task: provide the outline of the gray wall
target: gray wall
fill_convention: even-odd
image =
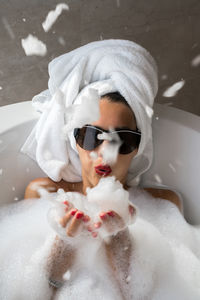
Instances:
[[[163,103],[200,115],[200,65],[195,67],[191,65],[192,59],[200,54],[200,1],[196,0],[69,0],[65,2],[69,5],[70,10],[62,13],[49,32],[45,33],[41,25],[50,10],[55,9],[56,5],[64,1],[52,0],[0,0],[0,106],[23,101],[31,100],[34,95],[47,88],[48,75],[47,70],[48,62],[57,56],[92,41],[111,38],[128,39],[137,42],[149,50],[157,62],[159,70],[159,92],[155,102]],[[21,44],[21,39],[27,37],[29,33],[35,35],[47,45],[48,52],[46,56],[26,56]],[[165,89],[181,79],[186,81],[184,86],[175,97],[167,98],[162,95]],[[65,45],[60,43],[60,36],[65,41]]]

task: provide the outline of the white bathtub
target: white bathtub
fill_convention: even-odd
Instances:
[[[163,184],[181,193],[184,205],[184,214],[186,219],[192,224],[200,224],[200,117],[181,110],[156,103],[154,107],[153,128],[154,152],[154,160],[150,169],[142,176],[141,186],[146,187],[157,185],[159,177]],[[25,188],[29,181],[37,177],[46,176],[34,162],[28,157],[19,152],[20,149],[38,118],[38,114],[34,112],[30,101],[6,106],[0,108],[0,204],[12,202],[18,199],[22,199]]]

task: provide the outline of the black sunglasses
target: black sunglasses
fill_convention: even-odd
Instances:
[[[93,151],[91,150],[93,150],[101,144],[102,144],[104,140],[98,138],[98,135],[104,133],[109,133],[109,135],[115,134],[117,133],[120,139],[121,143],[121,145],[119,149],[119,153],[122,154],[128,154],[135,150],[135,149],[139,147],[140,142],[141,138],[141,132],[128,129],[120,129],[116,128],[115,131],[110,131],[102,129],[102,128],[90,125],[85,125],[84,127],[80,128],[75,128],[74,131],[74,136],[79,146],[85,150]]]

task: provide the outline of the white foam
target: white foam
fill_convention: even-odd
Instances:
[[[107,133],[105,132],[101,133],[103,134],[98,134],[98,136],[97,136],[99,140],[105,140],[109,142],[103,144],[103,146],[101,150],[101,153],[103,157],[103,163],[113,165],[116,161],[118,156],[119,150],[120,147],[122,143],[118,134],[111,129],[108,130],[111,131]]]
[[[158,183],[162,183],[162,180],[159,174],[154,174],[154,177]]]
[[[69,280],[71,276],[71,273],[69,269],[65,274],[64,272],[63,279],[65,280]]]
[[[61,4],[57,4],[56,9],[49,12],[45,20],[42,24],[43,28],[45,32],[48,32],[52,26],[56,21],[59,16],[62,12],[64,10],[69,10],[69,6],[65,3],[59,3]]]
[[[162,80],[166,80],[168,78],[167,74],[163,74],[161,77]]]
[[[36,55],[41,56],[45,56],[47,52],[47,48],[45,44],[36,37],[30,34],[29,34],[27,38],[21,40],[21,44],[24,50],[26,55],[29,56]]]
[[[191,64],[192,67],[198,67],[200,64],[200,54],[196,56],[192,59]]]
[[[66,230],[60,226],[59,222],[60,218],[65,215],[65,205],[62,203],[67,199],[72,205],[74,207],[81,211],[85,212],[91,219],[90,223],[87,223],[87,226],[93,223],[100,221],[99,215],[101,212],[114,211],[121,216],[124,222],[123,228],[113,227],[108,233],[103,226],[98,230],[98,234],[102,237],[110,236],[111,234],[115,234],[129,224],[134,222],[136,215],[131,216],[129,213],[129,193],[125,190],[120,182],[115,180],[115,177],[107,177],[100,180],[97,186],[91,189],[89,187],[87,190],[87,195],[85,196],[79,193],[69,192],[63,193],[65,192],[60,193],[56,198],[54,202],[54,206],[50,210],[48,214],[48,220],[52,227],[62,239],[67,239],[66,234]],[[87,235],[88,235],[88,232],[83,233]]]
[[[98,158],[98,154],[94,151],[93,151],[89,153],[90,157],[94,160],[96,160]]]
[[[48,224],[45,216],[47,208],[49,208],[49,205],[47,201],[24,200],[0,209],[0,241],[1,245],[0,254],[0,280],[1,284],[0,299],[14,300],[15,299],[50,299],[51,292],[48,286],[48,281],[45,275],[43,264],[45,261],[43,255],[50,250],[45,251],[41,250],[45,247],[45,241],[48,240],[51,235],[54,234]],[[38,255],[41,256],[36,259]],[[38,297],[39,294],[42,297]]]
[[[164,93],[163,92],[163,97],[174,97],[183,86],[184,86],[185,82],[186,81],[182,80],[180,81],[173,84],[173,85],[166,89]]]
[[[171,162],[170,164],[169,162],[169,167],[174,171],[172,172],[176,173],[176,169]]]
[[[153,197],[145,191],[138,188],[130,188],[129,193],[129,200],[139,209],[135,224],[129,225],[130,239],[132,246],[130,261],[130,271],[126,274],[122,274],[120,267],[124,260],[128,261],[129,246],[119,238],[115,254],[119,255],[116,266],[120,281],[115,280],[107,259],[103,240],[87,236],[80,240],[73,251],[76,255],[75,262],[63,273],[63,284],[54,297],[58,300],[65,299],[84,300],[87,294],[87,300],[114,299],[118,300],[123,299],[121,293],[128,299],[136,300],[140,299],[165,300],[173,299],[177,300],[200,299],[200,227],[188,224],[175,205],[168,201]],[[48,283],[49,275],[46,265],[54,261],[54,257],[50,254],[56,235],[47,221],[47,212],[54,206],[55,198],[60,197],[57,205],[62,205],[62,200],[65,199],[66,194],[63,190],[58,193],[48,194],[42,199],[25,200],[0,208],[0,286],[0,299],[13,300],[17,299],[24,300],[46,299],[50,300],[52,296],[52,291]],[[107,181],[103,180],[99,186],[88,191],[91,205],[103,201],[100,205],[107,205],[112,196],[117,211],[118,205],[115,201],[116,197],[120,200],[120,185],[116,182],[109,186]],[[126,190],[121,197],[126,204]],[[123,208],[120,208],[119,212],[123,214]],[[105,196],[101,201],[101,195]],[[84,201],[87,198],[80,198]],[[67,239],[64,245],[67,245]]]
[[[63,128],[63,135],[67,140],[68,134],[68,133],[72,131],[75,128],[80,128],[87,124],[90,124],[94,122],[99,119],[100,115],[99,106],[99,100],[100,98],[97,90],[92,88],[88,88],[87,91],[81,99],[81,103],[67,107],[65,114],[65,119],[67,124]]]
[[[63,37],[59,36],[61,37],[58,37],[58,41],[62,46],[66,45],[66,42]]]

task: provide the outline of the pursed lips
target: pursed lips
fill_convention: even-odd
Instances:
[[[99,165],[95,167],[95,170],[98,175],[103,176],[108,176],[112,171],[111,167],[108,165]]]

